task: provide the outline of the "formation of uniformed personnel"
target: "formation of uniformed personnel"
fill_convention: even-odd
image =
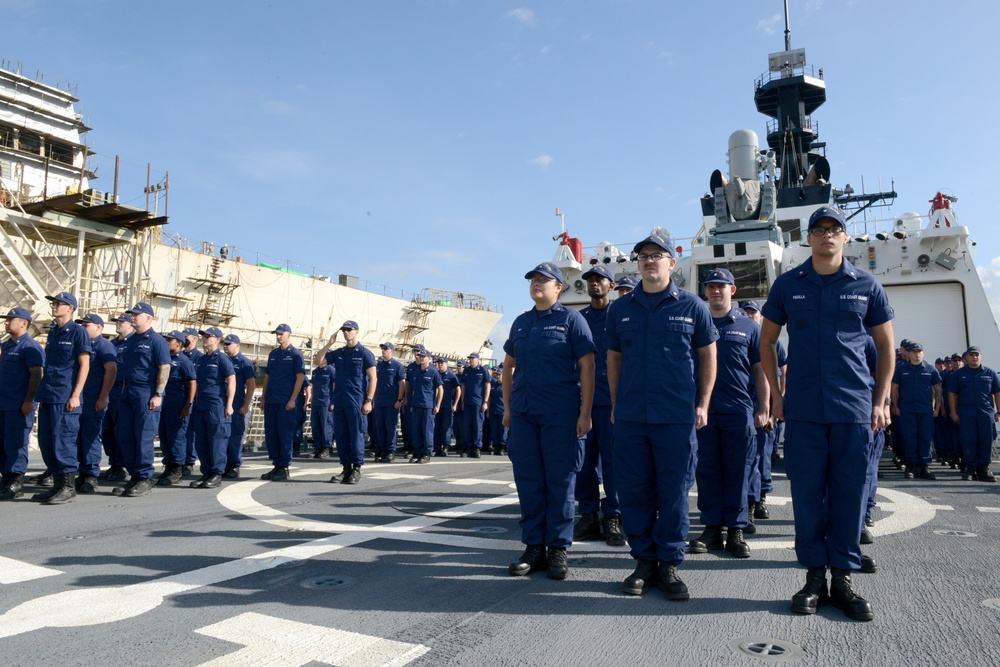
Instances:
[[[111,342],[103,337],[104,319],[94,313],[89,313],[75,322],[84,327],[91,344],[89,371],[83,388],[78,445],[79,475],[76,480],[76,490],[81,493],[95,493],[99,485],[100,466],[103,454],[101,436],[109,402],[109,397],[117,376],[117,351]]]
[[[394,460],[397,447],[397,427],[399,423],[400,411],[405,401],[405,371],[401,362],[394,358],[395,346],[391,341],[380,344],[381,356],[376,366],[376,389],[374,403],[373,417],[376,430],[375,449],[375,462],[390,463]]]
[[[934,429],[934,417],[939,414],[943,400],[940,374],[934,367],[924,361],[923,346],[911,341],[906,362],[896,365],[891,387],[891,412],[897,419],[903,447],[903,460],[906,467],[905,477],[911,479],[915,477],[930,480],[936,479],[928,468],[932,461],[931,445]]]
[[[310,409],[310,421],[313,443],[313,459],[325,459],[330,457],[333,444],[333,411],[332,396],[334,385],[334,369],[328,365],[321,367],[314,367],[311,378]]]
[[[812,615],[821,604],[831,603],[854,620],[873,620],[872,605],[853,590],[851,572],[861,568],[860,536],[864,517],[869,455],[875,431],[888,425],[889,386],[894,367],[892,313],[882,286],[869,274],[856,269],[842,254],[847,238],[845,214],[835,207],[821,207],[809,218],[807,239],[812,252],[810,260],[776,278],[763,309],[764,321],[761,336],[761,360],[771,389],[773,417],[786,420],[785,463],[791,487],[798,561],[808,569],[805,586],[792,597],[792,612]],[[789,367],[784,398],[779,393],[776,344],[782,327],[788,325]],[[875,343],[877,362],[874,386],[865,359],[866,327]],[[831,569],[831,584],[827,584],[827,567]]]
[[[295,426],[295,402],[304,381],[305,367],[303,355],[291,342],[291,328],[282,322],[273,330],[278,346],[269,353],[260,400],[264,410],[265,444],[273,466],[272,470],[261,475],[261,479],[275,481],[288,480],[292,454],[292,442]]]
[[[109,468],[101,473],[100,477],[111,482],[127,481],[128,475],[124,465],[118,444],[117,433],[118,424],[120,419],[120,409],[125,397],[125,383],[123,371],[123,365],[125,346],[126,341],[134,332],[131,315],[126,312],[118,316],[115,320],[116,337],[110,341],[116,350],[116,360],[117,372],[116,379],[109,397],[108,408],[102,426],[101,438],[104,451],[108,458]]]
[[[483,428],[484,416],[488,408],[490,394],[491,390],[489,369],[481,365],[479,352],[474,352],[469,354],[467,358],[468,362],[461,376],[461,401],[463,405],[464,421],[465,453],[471,458],[480,458],[483,445]]]
[[[27,333],[32,317],[29,311],[16,306],[5,315],[5,331],[10,337],[0,345],[0,449],[0,472],[2,476],[0,487],[0,500],[13,500],[23,495],[23,478],[27,469],[29,438],[35,419],[35,396],[42,377],[45,355],[40,345]]]
[[[670,277],[676,262],[672,243],[655,233],[634,246],[642,278],[636,289],[612,303],[607,318],[608,377],[614,423],[614,453],[615,473],[624,530],[637,567],[622,583],[623,593],[638,595],[656,584],[669,600],[688,600],[689,590],[676,571],[684,560],[689,526],[688,492],[693,484],[697,452],[696,430],[705,426],[716,373],[716,341],[719,336],[706,304],[693,294],[680,290]]]
[[[158,429],[161,454],[164,468],[157,480],[157,486],[169,486],[178,484],[184,475],[183,470],[186,459],[188,431],[193,430],[190,422],[197,391],[197,377],[195,367],[189,356],[184,353],[185,336],[184,332],[175,330],[162,335],[168,344],[170,357],[170,370],[161,408],[161,414]]]
[[[38,443],[46,468],[53,476],[53,489],[35,494],[31,499],[48,504],[63,504],[76,498],[76,480],[79,464],[77,439],[80,427],[82,392],[89,371],[91,346],[86,330],[73,320],[73,313],[77,307],[76,296],[66,291],[56,295],[46,297],[50,302],[54,322],[48,334],[43,375],[35,396],[38,407]]]
[[[405,380],[407,395],[407,410],[410,421],[412,456],[411,463],[421,464],[430,462],[434,439],[435,416],[440,412],[444,394],[441,375],[436,368],[431,365],[432,358],[430,354],[424,351],[417,351],[414,356],[418,366],[407,371]]]
[[[566,577],[569,569],[566,549],[572,544],[573,532],[575,479],[583,454],[583,439],[590,430],[594,388],[595,348],[586,322],[579,312],[565,307],[557,298],[565,285],[560,268],[544,262],[525,274],[534,308],[516,317],[504,346],[505,356],[502,380],[505,410],[503,422],[509,429],[508,448],[520,505],[521,540],[527,547],[518,560],[510,564],[508,570],[511,575],[521,576],[546,569],[549,578],[560,580]],[[466,369],[466,374],[479,368],[477,364]],[[466,410],[473,409],[475,402],[466,402]],[[466,386],[479,385],[477,380],[466,382]]]
[[[705,295],[714,325],[720,334],[716,344],[717,369],[706,425],[697,431],[698,449],[696,472],[698,491],[698,505],[705,528],[701,536],[689,543],[689,552],[696,553],[725,549],[738,558],[750,558],[750,547],[744,540],[743,531],[751,517],[748,502],[748,484],[757,455],[756,429],[768,422],[769,393],[760,363],[760,326],[731,305],[737,289],[733,275],[727,268],[709,270],[703,281]],[[728,529],[724,543],[722,532],[723,525]]]
[[[434,433],[434,455],[440,457],[448,457],[448,450],[453,432],[454,416],[457,406],[461,399],[461,389],[459,379],[448,367],[448,360],[442,356],[434,359],[436,368],[441,377],[443,394],[443,399],[441,403],[441,408],[435,416]]]
[[[625,546],[625,538],[621,531],[621,515],[615,481],[610,391],[608,386],[607,349],[605,342],[606,319],[610,302],[609,294],[615,285],[613,276],[607,268],[599,264],[592,267],[581,276],[586,281],[590,304],[580,311],[588,325],[595,348],[595,385],[592,412],[592,428],[586,437],[583,463],[577,475],[575,494],[581,517],[574,530],[574,539],[581,540],[604,539],[610,546]],[[602,481],[605,493],[603,500],[599,497]]]
[[[964,366],[951,375],[948,389],[951,417],[958,426],[963,455],[962,480],[970,481],[996,482],[995,477],[989,468],[992,443],[995,436],[995,424],[1000,418],[1000,376],[993,370],[982,364],[982,354],[979,346],[970,346],[963,356]]]
[[[230,433],[227,449],[227,459],[224,478],[239,479],[242,462],[243,441],[246,430],[246,417],[252,404],[256,387],[256,373],[252,362],[241,353],[241,342],[239,337],[234,334],[229,334],[223,340],[224,350],[229,357],[234,369],[236,380],[235,393],[233,397],[233,405],[234,411],[231,418]]]
[[[341,474],[333,476],[330,481],[356,485],[360,478],[361,468],[364,463],[364,448],[365,416],[371,413],[377,384],[374,355],[359,342],[359,328],[357,322],[349,320],[344,322],[339,331],[334,332],[327,343],[317,352],[314,361],[317,366],[333,365],[335,374],[334,379],[335,386],[333,395],[334,413],[334,435],[339,458],[344,470]],[[333,350],[329,350],[341,332],[344,336],[345,346]]]

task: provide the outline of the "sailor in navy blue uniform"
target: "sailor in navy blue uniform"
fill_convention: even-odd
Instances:
[[[931,447],[934,419],[940,412],[943,398],[940,374],[934,367],[923,361],[924,352],[921,343],[910,342],[908,362],[896,366],[891,386],[892,414],[898,417],[900,432],[903,441],[904,463],[906,467],[905,477],[911,479],[915,477],[930,480],[936,479],[928,467],[932,462]]]
[[[197,360],[203,353],[199,348],[200,335],[197,329],[190,327],[183,330],[185,338],[184,343],[183,354],[187,356],[194,366],[197,367]],[[186,441],[186,453],[183,471],[185,475],[191,473],[194,465],[197,460],[196,439],[196,433],[192,422],[191,427],[187,429],[185,433]],[[193,406],[192,411],[192,415],[195,408]]]
[[[353,319],[344,322],[339,331],[333,333],[326,345],[317,352],[315,362],[318,366],[333,365],[335,374],[333,399],[334,409],[334,435],[339,458],[343,468],[343,472],[332,477],[330,481],[345,484],[355,484],[359,481],[361,468],[364,463],[364,416],[371,413],[377,385],[377,379],[374,355],[359,342],[359,325]],[[329,348],[336,342],[339,333],[343,333],[346,345],[333,351]]]
[[[127,340],[134,332],[131,315],[127,312],[118,316],[115,320],[116,337],[111,341],[116,351],[117,376],[109,397],[108,409],[103,422],[101,438],[104,451],[108,458],[109,468],[99,476],[112,482],[127,481],[128,474],[125,469],[117,439],[117,429],[120,417],[120,409],[125,397],[125,383],[123,369],[125,345]]]
[[[278,346],[269,353],[260,400],[264,410],[265,443],[273,466],[272,470],[261,475],[261,479],[276,481],[287,480],[289,476],[289,467],[292,457],[292,442],[295,426],[295,403],[305,378],[305,367],[303,354],[291,344],[291,328],[282,322],[274,331]]]
[[[455,409],[453,427],[455,443],[455,451],[461,454],[465,452],[466,443],[465,432],[465,415],[463,402],[460,397],[456,411]],[[467,366],[467,362],[461,359],[456,362],[456,368],[455,373],[461,388],[465,369]]]
[[[197,388],[197,398],[194,415],[192,420],[196,435],[196,445],[202,476],[189,484],[193,488],[215,488],[220,485],[227,463],[227,452],[236,382],[234,368],[229,358],[219,347],[224,335],[218,327],[210,327],[201,331],[204,354],[196,360]]]
[[[231,479],[239,479],[242,462],[243,441],[246,429],[246,416],[252,407],[256,385],[256,371],[251,361],[241,353],[241,340],[236,334],[228,334],[223,340],[223,348],[233,366],[236,379],[235,393],[233,399],[234,412],[231,418],[230,433],[227,449],[227,463],[223,477]]]
[[[184,332],[175,330],[162,335],[169,345],[170,359],[170,371],[163,400],[158,430],[160,447],[164,469],[157,479],[157,486],[169,486],[178,484],[184,475],[183,468],[186,458],[187,431],[194,430],[190,423],[197,389],[197,378],[195,365],[183,351],[185,340]]]
[[[717,342],[717,374],[711,397],[707,426],[697,431],[698,453],[696,476],[698,488],[698,505],[705,528],[700,537],[690,542],[689,553],[701,553],[724,548],[737,558],[750,558],[750,548],[742,536],[749,519],[748,484],[757,455],[756,428],[762,428],[768,421],[769,397],[767,383],[760,365],[760,328],[756,322],[732,307],[732,297],[736,292],[734,276],[727,268],[717,268],[707,272],[703,281],[705,295],[719,338]],[[722,525],[727,527],[726,539],[723,545]]]
[[[953,423],[957,423],[963,454],[962,480],[970,481],[996,482],[995,477],[989,468],[992,443],[995,436],[995,423],[1000,420],[1000,377],[994,370],[982,365],[982,354],[979,346],[970,346],[963,355],[964,366],[953,373],[948,391]]]
[[[615,474],[624,529],[637,565],[621,586],[624,593],[639,595],[655,583],[669,600],[687,600],[690,595],[686,585],[677,574],[677,568],[684,560],[690,523],[688,493],[694,481],[697,450],[696,430],[705,426],[716,373],[716,340],[720,337],[705,303],[695,295],[682,290],[669,278],[676,262],[671,240],[655,233],[634,246],[642,278],[635,290],[611,304],[607,319],[608,377],[613,407]]]
[[[435,417],[434,434],[434,455],[440,457],[447,457],[452,434],[455,410],[461,399],[461,389],[458,377],[449,370],[448,359],[443,357],[439,357],[434,360],[442,381],[443,397],[440,409]]]
[[[373,414],[376,431],[376,439],[375,462],[390,463],[394,460],[397,446],[397,426],[399,422],[400,409],[405,401],[405,394],[403,384],[405,380],[405,371],[401,362],[394,358],[395,345],[391,342],[380,343],[381,356],[376,365],[376,389]]]
[[[419,366],[407,372],[406,380],[407,394],[407,409],[410,414],[413,457],[410,462],[420,464],[430,462],[434,438],[435,417],[440,411],[443,398],[443,386],[440,373],[431,364],[432,356],[426,352],[418,352],[416,360]]]
[[[504,347],[505,357],[502,377],[505,411],[502,423],[509,428],[508,449],[520,505],[521,540],[527,547],[518,560],[510,564],[508,570],[511,575],[522,576],[538,570],[548,570],[548,578],[560,580],[568,575],[567,548],[572,545],[573,533],[575,477],[582,464],[584,438],[590,430],[594,383],[594,344],[584,317],[557,300],[565,284],[560,269],[551,263],[542,263],[525,274],[535,306],[515,319]]]
[[[334,378],[334,370],[331,366],[314,367],[312,372],[311,385],[310,421],[313,441],[313,459],[325,459],[330,457],[333,441],[333,411],[332,397]]]
[[[473,352],[468,355],[468,364],[460,379],[462,383],[462,397],[465,425],[466,449],[469,458],[476,458],[480,457],[483,444],[483,427],[484,415],[488,408],[489,397],[491,389],[490,384],[490,373],[489,369],[481,365],[479,352]]]
[[[311,402],[311,388],[312,382],[309,375],[304,375],[302,386],[295,400],[295,427],[293,431],[292,446],[293,444],[293,457],[301,456],[302,452],[301,447],[304,440],[304,427],[307,417],[306,405]]]
[[[76,495],[75,482],[79,466],[77,438],[80,427],[82,392],[89,371],[91,347],[90,341],[84,329],[74,321],[72,315],[78,304],[75,296],[66,291],[47,298],[50,302],[54,322],[48,334],[43,375],[35,397],[38,406],[38,442],[47,470],[53,474],[54,485],[51,490],[35,494],[31,499],[48,504],[59,504],[71,501]]]
[[[127,340],[123,356],[123,372],[126,385],[126,396],[121,408],[119,424],[116,432],[125,467],[131,476],[126,485],[113,489],[112,494],[127,497],[140,497],[149,493],[153,485],[151,479],[154,473],[154,443],[162,413],[162,403],[171,370],[169,346],[165,339],[152,328],[154,311],[150,304],[140,301],[129,312],[132,317],[134,332]]]
[[[810,216],[807,236],[813,257],[777,278],[763,308],[764,322],[761,335],[761,359],[772,393],[772,409],[775,419],[786,418],[786,468],[791,484],[798,561],[808,569],[805,586],[791,598],[793,613],[814,614],[818,605],[830,602],[850,618],[865,621],[875,618],[870,603],[852,591],[851,572],[861,568],[860,536],[864,517],[868,463],[874,432],[889,423],[889,387],[894,365],[892,319],[894,315],[881,285],[871,275],[859,270],[842,256],[847,239],[845,215],[838,209],[824,205]],[[789,368],[786,384],[787,403],[778,392],[776,343],[782,327],[788,324]],[[877,364],[874,388],[865,358],[866,326],[876,346]],[[832,571],[832,585],[828,591],[826,574],[828,565]]]
[[[78,439],[78,457],[80,464],[80,470],[76,482],[77,491],[81,493],[95,493],[99,485],[100,465],[103,453],[101,440],[102,426],[108,408],[109,396],[117,376],[117,351],[109,340],[103,337],[104,320],[97,313],[89,313],[82,318],[76,320],[86,331],[91,344],[91,354],[88,376],[82,392],[82,406]]]
[[[23,479],[27,468],[29,439],[35,419],[35,395],[41,379],[45,358],[43,349],[27,332],[32,317],[29,311],[16,306],[5,315],[5,331],[10,337],[0,345],[0,439],[0,471],[3,480],[0,486],[0,500],[13,500],[23,495]]]
[[[748,484],[748,523],[743,533],[752,534],[756,532],[755,519],[765,520],[771,518],[765,497],[774,490],[771,471],[774,452],[778,445],[781,423],[770,420],[765,426],[756,428],[757,449]],[[758,301],[748,300],[739,304],[746,315],[760,325],[763,319]],[[777,346],[780,388],[783,392],[785,374],[787,370],[787,353],[783,343],[779,340]],[[756,391],[753,396],[756,402]]]
[[[586,438],[583,464],[577,476],[575,494],[581,517],[574,530],[574,540],[594,540],[603,539],[611,546],[624,546],[626,542],[621,530],[621,516],[615,479],[614,466],[610,391],[608,386],[607,351],[605,340],[605,324],[610,302],[609,293],[615,287],[613,275],[607,268],[599,264],[592,267],[581,276],[586,282],[591,304],[580,311],[587,322],[596,349],[595,360],[595,387],[592,414],[592,428]],[[605,499],[600,498],[600,486],[603,481]]]
[[[502,363],[492,369],[490,404],[489,410],[491,417],[490,423],[491,433],[491,441],[493,445],[493,454],[500,456],[507,455],[508,451],[507,445],[508,429],[503,423],[504,406],[502,388]]]
[[[422,344],[415,344],[410,348],[414,358],[415,359],[404,367],[404,373],[401,385],[401,395],[403,395],[401,417],[401,430],[403,437],[404,452],[408,455],[412,455],[412,441],[410,412],[407,407],[408,393],[406,385],[406,378],[410,372],[419,367],[418,356],[427,352]]]

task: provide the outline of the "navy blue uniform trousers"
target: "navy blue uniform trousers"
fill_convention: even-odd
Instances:
[[[227,448],[227,457],[226,468],[229,469],[240,467],[242,463],[242,457],[243,443],[246,427],[246,415],[241,415],[237,409],[230,418],[230,433]]]
[[[314,448],[314,452],[318,452],[322,449],[331,449],[333,442],[333,417],[329,403],[318,403],[314,402],[311,404],[310,421]]]
[[[880,429],[873,435],[873,443],[868,462],[867,500],[864,518],[868,521],[872,516],[872,511],[876,503],[875,497],[878,486],[878,467],[884,449],[885,439],[885,429]]]
[[[994,435],[994,418],[992,414],[978,414],[972,415],[960,414],[959,431],[962,448],[964,465],[973,467],[985,465],[989,465],[991,461],[991,452]]]
[[[288,467],[291,461],[292,453],[292,439],[295,428],[296,410],[286,410],[286,403],[265,403],[264,412],[265,442],[269,458],[275,467]]]
[[[335,406],[333,414],[334,424],[334,435],[339,459],[342,465],[352,464],[359,466],[364,465],[364,438],[365,422],[361,410],[349,406],[345,407]]]
[[[81,405],[80,425],[78,435],[78,452],[79,472],[83,475],[94,477],[98,477],[100,473],[100,465],[102,458],[102,449],[101,438],[103,422],[108,408],[96,412],[94,403],[86,403]]]
[[[508,449],[521,510],[520,526],[522,543],[566,548],[572,544],[575,499],[574,495],[576,476],[583,462],[583,440],[575,436],[579,412],[556,412],[537,414],[514,413],[511,418]]]
[[[54,474],[65,474],[78,471],[78,449],[77,442],[82,406],[71,412],[66,411],[65,403],[57,404],[40,404],[38,408],[38,442],[46,469]]]
[[[222,475],[225,471],[227,459],[227,451],[230,432],[230,420],[225,416],[224,409],[220,407],[216,409],[195,411],[192,419],[198,458],[200,462],[200,470],[203,475],[215,474]]]
[[[412,407],[410,412],[411,426],[411,443],[412,451],[415,456],[426,456],[431,454],[434,442],[435,418],[432,408]]]
[[[181,418],[180,413],[186,404],[187,400],[164,402],[158,429],[163,465],[178,466],[187,465],[187,435],[189,431],[193,432],[190,426],[191,415]]]
[[[464,427],[465,445],[469,448],[482,449],[482,436],[484,416],[481,404],[477,405],[472,405],[466,404],[464,412]],[[576,419],[574,416],[574,426]]]
[[[618,419],[614,425],[614,453],[615,471],[622,521],[633,559],[681,564],[684,559],[690,525],[688,493],[694,482],[698,451],[694,424],[649,424]]]
[[[696,474],[698,493],[697,505],[701,513],[702,522],[707,526],[746,527],[748,519],[748,492],[749,480],[758,452],[756,432],[749,414],[722,414],[714,413],[709,415],[707,426],[697,431],[698,451]]]
[[[929,413],[904,413],[897,417],[903,446],[903,460],[906,465],[927,465],[932,462],[931,453],[931,444],[933,432],[933,415]]]
[[[395,453],[397,446],[397,427],[400,411],[394,406],[374,407],[373,414],[376,431],[376,451],[380,453]]]
[[[157,433],[162,413],[162,406],[154,410],[149,409],[149,399],[129,399],[122,403],[116,432],[123,466],[133,476],[141,480],[152,478],[154,471],[154,438]]]
[[[613,450],[613,426],[611,422],[611,405],[606,406],[593,406],[592,411],[592,430],[585,436],[584,457],[581,469],[577,476],[575,493],[580,514],[591,514],[600,511],[606,516],[620,516],[618,495],[615,483],[615,472]],[[602,479],[605,493],[603,503],[600,497],[600,486]]]
[[[120,419],[121,402],[111,402],[108,407],[106,414],[102,424],[102,429],[101,440],[104,451],[108,458],[109,465],[113,467],[125,467],[120,452],[117,435],[117,426]]]
[[[7,474],[23,475],[27,470],[29,441],[30,433],[35,421],[34,411],[25,417],[19,408],[14,410],[0,411],[0,437],[4,438],[0,448],[0,472]]]

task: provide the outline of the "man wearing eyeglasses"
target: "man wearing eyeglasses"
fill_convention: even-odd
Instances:
[[[344,322],[340,330],[333,333],[326,345],[316,353],[315,362],[317,366],[334,365],[334,389],[332,400],[334,407],[334,437],[340,461],[343,466],[342,473],[331,478],[330,483],[355,484],[359,481],[361,468],[364,463],[364,416],[372,412],[377,383],[376,365],[373,353],[359,343],[359,325],[353,319]],[[341,332],[344,336],[345,346],[329,352]]]
[[[870,621],[875,617],[870,603],[852,591],[851,572],[861,570],[860,536],[865,512],[868,461],[875,431],[889,424],[889,387],[895,364],[891,319],[895,316],[882,287],[871,275],[856,268],[842,255],[847,238],[845,214],[835,207],[823,206],[809,218],[807,239],[813,255],[806,262],[776,278],[762,311],[761,360],[771,391],[773,417],[786,420],[786,468],[791,484],[798,561],[808,569],[805,586],[792,597],[792,612],[813,615],[819,605],[831,603],[853,620]],[[777,342],[782,327],[788,325],[788,369],[785,397],[779,392]],[[867,326],[877,349],[874,389],[865,355]],[[827,567],[833,576],[829,590],[827,582]]]
[[[677,566],[683,563],[690,524],[688,493],[693,483],[697,452],[696,429],[705,426],[716,373],[716,340],[720,337],[705,303],[691,293],[680,290],[670,277],[676,261],[670,240],[655,233],[634,246],[642,278],[635,290],[615,300],[608,308],[605,336],[609,387],[612,409],[615,478],[624,530],[637,566],[621,585],[625,594],[640,595],[655,583],[669,600],[687,600],[690,596],[686,585],[677,575]]]

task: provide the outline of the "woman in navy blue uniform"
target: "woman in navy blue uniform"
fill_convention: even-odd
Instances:
[[[576,475],[582,464],[584,438],[590,430],[595,377],[595,347],[587,324],[582,315],[557,301],[564,284],[561,270],[552,264],[543,262],[525,275],[530,282],[529,293],[536,306],[516,318],[504,347],[506,355],[502,377],[505,410],[502,423],[509,429],[508,447],[521,509],[522,542],[528,546],[519,559],[508,566],[510,575],[522,576],[538,570],[548,570],[549,579],[564,579],[568,572],[566,549],[572,544]]]

